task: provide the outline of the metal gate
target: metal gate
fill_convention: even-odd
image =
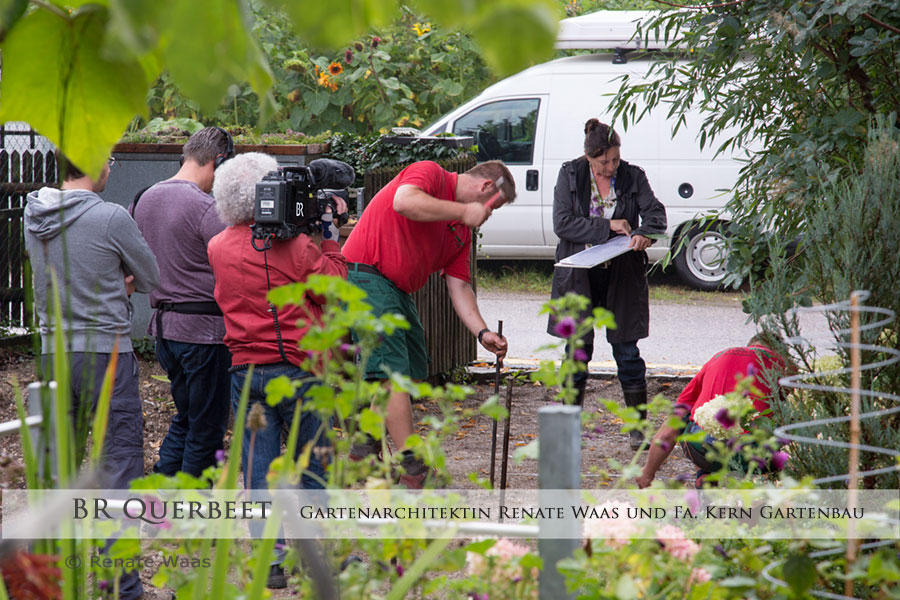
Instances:
[[[48,141],[23,123],[7,123],[0,126],[0,343],[27,338],[27,331],[32,325],[32,298],[31,277],[24,246],[23,218],[26,195],[30,192],[49,185],[56,185],[56,163],[53,147]]]

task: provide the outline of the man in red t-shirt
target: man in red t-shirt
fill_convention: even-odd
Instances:
[[[693,423],[693,416],[697,409],[716,397],[733,391],[739,381],[748,375],[755,375],[753,385],[761,394],[753,398],[754,408],[760,413],[768,410],[771,393],[768,383],[772,378],[765,375],[774,371],[784,372],[789,363],[774,352],[761,336],[754,336],[747,347],[732,348],[719,353],[707,362],[682,391],[673,409],[673,415],[684,420],[687,425],[699,431]],[[662,464],[673,450],[676,439],[684,429],[672,427],[666,423],[661,426],[651,442],[647,460],[640,476],[635,479],[640,488],[648,487]],[[687,455],[700,469],[702,475],[708,474],[708,462],[698,449],[687,449]]]
[[[343,247],[343,254],[350,261],[348,280],[366,291],[375,314],[400,313],[410,322],[410,329],[397,331],[375,349],[366,366],[368,379],[386,379],[391,371],[422,381],[427,375],[428,359],[423,328],[411,295],[423,286],[432,273],[441,272],[456,312],[466,326],[484,347],[502,360],[508,350],[505,338],[490,331],[480,313],[470,282],[471,228],[482,225],[498,207],[515,199],[515,183],[509,171],[500,161],[487,161],[462,174],[450,173],[432,161],[422,161],[405,168],[371,200]],[[402,449],[413,428],[409,394],[393,390],[387,404],[386,427],[397,447]],[[409,451],[404,451],[401,464],[404,470],[399,482],[409,488],[422,488],[427,472],[426,466]],[[369,438],[351,449],[351,459],[360,460],[381,450],[380,442]]]

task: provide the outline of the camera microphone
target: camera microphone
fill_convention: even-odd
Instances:
[[[332,159],[323,159],[312,160],[308,166],[311,175],[313,179],[313,185],[318,188],[331,188],[342,189],[351,186],[355,180],[355,173],[353,168],[348,164],[344,162]]]

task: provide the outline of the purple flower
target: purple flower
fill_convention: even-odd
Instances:
[[[402,565],[398,563],[395,567],[396,572],[398,576],[398,577],[402,577],[405,571]]]
[[[675,480],[681,483],[684,483],[690,481],[694,479],[694,476],[691,474],[681,474],[677,476],[676,475]]]
[[[599,434],[603,434],[604,432],[603,428],[599,425],[598,425],[594,427],[593,432],[599,435]]]
[[[380,37],[376,36],[374,38],[373,36],[371,43],[371,48],[376,49],[380,43],[382,41]]]
[[[715,415],[716,420],[726,429],[729,429],[735,425],[735,420],[731,416],[727,408],[721,408]]]
[[[757,368],[755,364],[751,363],[747,365],[747,376],[755,377],[757,373]]]
[[[342,343],[340,346],[340,351],[344,353],[350,353],[355,351],[355,346],[354,346],[350,344]]]
[[[216,451],[215,456],[217,463],[224,463],[226,459],[225,453],[223,449],[220,449]]]
[[[782,451],[778,451],[773,454],[771,460],[772,467],[777,471],[782,471],[790,457],[786,452]]]
[[[779,447],[783,447],[788,445],[790,444],[790,440],[783,438],[777,438],[776,441]]]
[[[587,362],[588,359],[587,354],[583,349],[575,349],[573,356],[574,360],[581,362]]]
[[[559,337],[568,338],[574,335],[576,330],[576,325],[575,320],[571,317],[565,317],[556,324],[555,331]]]
[[[98,584],[98,590],[103,591],[107,589],[110,583],[106,580],[100,580]]]
[[[715,547],[714,545],[714,550],[724,558],[728,559],[728,554],[727,552],[722,545],[716,545]]]
[[[757,466],[760,470],[763,470],[767,468],[767,466],[766,461],[761,458],[755,456],[752,460]]]

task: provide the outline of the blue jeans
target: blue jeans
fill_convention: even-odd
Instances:
[[[284,375],[294,380],[310,378],[309,374],[298,367],[283,363],[255,366],[250,384],[248,404],[248,413],[254,403],[260,403],[265,407],[266,427],[256,432],[252,445],[253,451],[251,469],[248,482],[248,461],[250,453],[252,432],[245,429],[242,448],[242,468],[246,489],[268,489],[266,478],[271,462],[282,454],[282,433],[291,426],[297,401],[301,401],[314,382],[310,381],[297,388],[294,398],[285,398],[277,406],[269,406],[266,402],[265,386],[271,380]],[[312,442],[318,448],[328,447],[329,443],[319,416],[312,412],[301,412],[297,443],[294,454],[295,461],[307,444]],[[300,487],[304,489],[324,489],[325,468],[319,453],[313,451],[310,456],[309,465],[300,478]],[[237,416],[241,395],[247,376],[247,368],[232,372],[231,394],[233,410]],[[251,537],[259,538],[264,526],[255,521],[250,523]],[[284,557],[284,551],[278,548],[273,564],[280,564]]]
[[[617,366],[617,376],[623,389],[631,391],[641,389],[646,389],[646,367],[637,346],[637,341],[611,343],[613,357]],[[586,382],[588,375],[587,369],[574,374],[573,379],[576,384]],[[590,361],[593,355],[594,345],[586,343],[581,349],[586,353],[587,359],[584,364]],[[568,343],[565,350],[568,356],[569,348]]]
[[[194,344],[163,339],[157,345],[156,352],[158,360],[168,375],[173,399],[177,413],[172,419],[169,430],[160,447],[159,459],[153,470],[171,477],[180,470],[198,478],[206,468],[216,464],[215,453],[222,448],[229,414],[229,379],[228,370],[231,364],[231,355],[223,344]]]

